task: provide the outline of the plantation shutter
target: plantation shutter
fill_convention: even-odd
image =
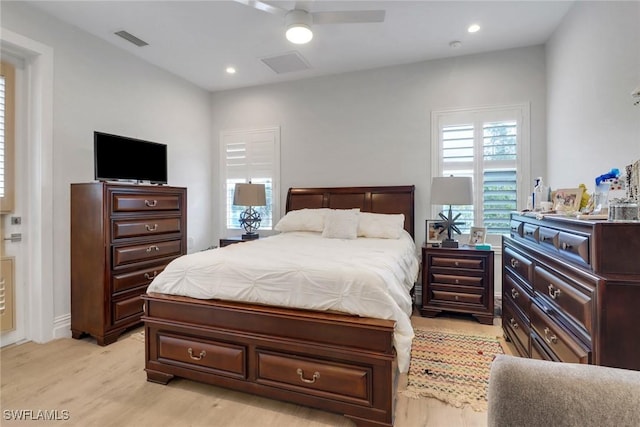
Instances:
[[[435,113],[433,121],[438,130],[437,150],[439,163],[435,167],[434,176],[469,176],[473,178],[474,186],[474,206],[453,206],[453,212],[462,214],[459,219],[465,223],[459,227],[463,233],[468,233],[472,225],[486,227],[488,234],[509,234],[509,213],[518,209],[521,180],[519,170],[525,169],[522,153],[526,152],[522,146],[524,109],[508,110],[493,109],[487,110],[476,110]]]

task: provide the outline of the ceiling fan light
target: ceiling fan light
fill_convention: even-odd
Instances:
[[[291,43],[298,44],[305,44],[311,41],[313,37],[313,33],[309,27],[309,26],[302,24],[293,24],[288,27],[286,33],[286,37]]]

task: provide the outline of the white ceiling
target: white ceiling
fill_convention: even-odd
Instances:
[[[318,0],[306,3],[311,11],[370,10],[384,9],[387,13],[384,23],[313,25],[314,39],[307,45],[293,45],[284,38],[284,18],[232,1],[32,1],[32,5],[60,19],[87,31],[130,53],[186,79],[205,89],[213,91],[270,83],[475,53],[541,44],[549,38],[571,5],[571,1],[338,1]],[[297,51],[311,68],[278,75],[260,59]],[[137,47],[112,33],[124,30],[149,43],[146,47]],[[269,4],[288,9],[294,8],[294,1],[273,1]],[[482,26],[479,32],[471,34],[465,30],[473,22]],[[225,68],[233,65],[237,70],[236,75],[227,75]],[[461,41],[461,47],[454,49],[449,46],[453,40]]]

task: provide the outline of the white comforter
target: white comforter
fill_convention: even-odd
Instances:
[[[396,320],[394,343],[398,357],[398,365],[401,372],[408,370],[413,330],[410,321],[412,303],[409,292],[418,274],[419,265],[415,245],[408,233],[404,232],[400,239],[384,239],[362,238],[347,240],[322,238],[320,233],[302,232],[290,232],[254,241],[230,245],[224,248],[210,250],[187,255],[172,261],[162,273],[157,276],[148,288],[148,292],[188,296],[201,299],[221,299],[317,310],[333,310],[367,317]]]

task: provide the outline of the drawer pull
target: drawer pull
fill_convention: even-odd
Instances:
[[[459,261],[455,261],[454,263],[457,268],[460,264]]]
[[[512,258],[510,262],[510,263],[512,267],[513,268],[517,268],[519,265],[519,261],[514,258]]]
[[[572,248],[573,247],[572,245],[565,242],[563,242],[561,246],[562,249],[564,250],[568,250]]]
[[[530,236],[531,236],[535,233],[532,231],[525,231],[525,235]]]
[[[320,374],[318,371],[314,372],[312,379],[308,379],[304,378],[304,373],[302,369],[298,368],[296,372],[299,376],[301,381],[305,383],[312,384],[316,382],[316,380],[320,378]]]
[[[145,205],[148,207],[155,207],[157,204],[157,200],[154,200],[156,199],[150,201],[145,199]]]
[[[191,359],[196,360],[198,361],[203,359],[206,355],[206,351],[204,350],[201,351],[198,356],[194,356],[193,354],[193,350],[192,348],[188,348],[188,353]]]
[[[144,274],[145,279],[150,280],[154,279],[157,275],[157,271],[154,271],[152,276],[147,273]]]
[[[156,231],[158,227],[158,224],[154,224],[153,226],[146,224],[145,226],[147,231],[152,232],[152,231]]]
[[[555,300],[556,299],[560,296],[561,292],[561,290],[559,289],[554,289],[554,288],[553,284],[549,284],[548,289],[548,293],[551,298]]]
[[[161,249],[158,246],[154,245],[150,246],[146,249],[147,254],[148,253],[149,253],[153,250],[158,251]]]
[[[459,284],[459,279],[455,279],[455,284]]]
[[[511,295],[513,299],[517,299],[519,296],[519,292],[514,288],[512,288],[511,291]]]
[[[518,329],[519,327],[519,326],[515,320],[514,318],[510,318],[509,322],[512,328],[514,329]]]
[[[545,328],[544,331],[545,339],[547,343],[552,344],[556,344],[558,340],[556,336],[557,335],[553,335],[549,336],[550,332],[551,332],[549,328]]]

